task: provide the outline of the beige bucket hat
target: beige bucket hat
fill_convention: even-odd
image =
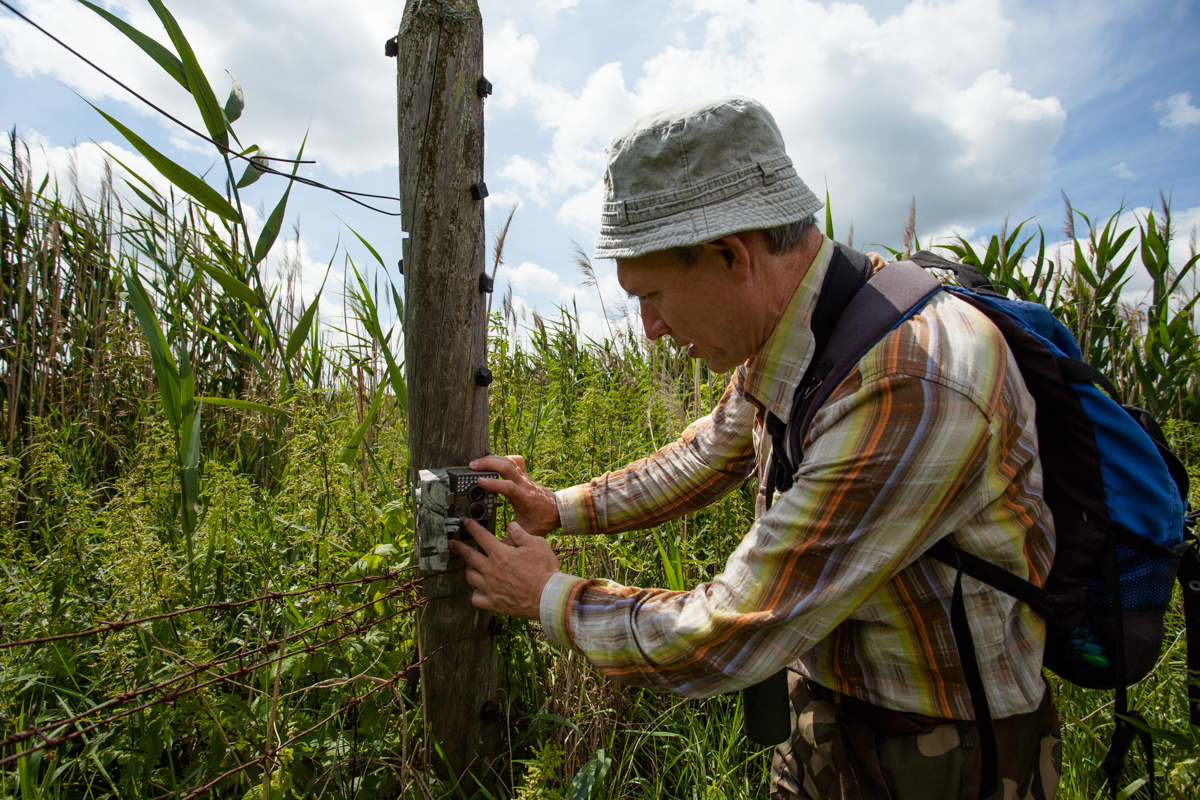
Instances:
[[[629,258],[664,249],[700,244],[734,232],[774,227],[804,219],[819,210],[823,205],[796,173],[772,115],[758,101],[742,96],[725,96],[669,108],[641,118],[609,144],[600,235],[595,253],[596,258]]]

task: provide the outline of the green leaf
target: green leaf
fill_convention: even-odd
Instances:
[[[241,222],[241,216],[225,198],[200,178],[160,153],[125,126],[97,107],[88,103],[108,121],[167,179],[206,208],[219,216],[232,222]]]
[[[231,123],[239,119],[244,109],[244,93],[239,81],[232,74],[227,71],[232,82],[232,87],[224,108],[224,114],[227,121]]]
[[[104,9],[86,0],[80,0],[81,3],[99,15],[124,34],[136,44],[182,86],[189,90],[187,76],[182,63],[177,56],[161,44]]]
[[[253,307],[261,307],[262,304],[257,294],[244,283],[228,273],[208,263],[197,261],[196,263],[206,273],[224,288],[227,293]]]
[[[265,378],[267,374],[264,366],[259,355],[253,350],[244,344],[240,343],[217,331],[202,324],[196,323],[198,328],[213,336],[214,336],[240,351],[252,360],[262,376]],[[240,333],[236,327],[234,331]]]
[[[1119,792],[1116,796],[1116,800],[1127,800],[1131,797],[1147,783],[1147,778],[1143,777],[1134,781]]]
[[[195,100],[210,137],[222,147],[228,150],[228,123],[212,89],[200,66],[192,49],[176,20],[163,4],[161,0],[148,0],[167,32],[180,58],[187,81],[187,85]]]
[[[368,250],[381,266],[386,270],[386,266],[383,261],[380,255],[372,245],[368,242],[356,231],[351,227],[348,224],[347,227]]]
[[[201,414],[194,395],[194,378],[187,349],[181,348],[179,361],[181,365],[180,415],[182,420],[179,450],[181,505],[181,519],[183,530],[188,539],[189,552],[192,544],[191,537],[196,527],[199,499],[199,457]]]
[[[593,800],[600,795],[605,783],[611,764],[611,759],[607,757],[603,749],[598,749],[595,757],[587,762],[572,779],[568,792],[569,800]]]
[[[125,180],[126,185],[145,203],[153,210],[158,212],[162,216],[167,216],[167,211],[165,205],[156,201],[139,189],[136,185],[129,181]]]
[[[359,447],[367,431],[376,418],[383,401],[385,383],[381,382],[370,407],[366,415],[345,446],[339,461],[348,465],[352,463]]]
[[[404,314],[404,304],[402,299],[399,295],[393,283],[391,289],[398,319],[403,326]]]
[[[244,188],[256,182],[266,172],[259,166],[266,167],[267,163],[266,159],[256,156],[248,161],[247,166],[242,176],[236,184],[237,188]]]
[[[826,236],[830,239],[834,239],[834,232],[832,219],[830,198],[828,188],[826,189],[825,210]]]
[[[109,158],[122,167],[126,172],[140,183],[157,199],[156,208],[160,208],[164,209],[162,212],[165,216],[165,206],[166,200],[154,185],[149,182],[138,173],[105,148],[101,147],[102,152]],[[126,184],[133,188],[127,179]],[[142,196],[140,192],[138,196]]]
[[[385,359],[388,377],[401,409],[407,412],[407,393],[406,384],[399,368],[394,359],[388,342],[390,338],[391,330],[386,336],[382,331],[377,307],[356,265],[350,262],[359,287],[358,302],[360,307],[359,317],[367,331],[378,344]]]
[[[128,301],[133,308],[150,350],[152,364],[159,386],[162,406],[172,429],[178,430],[180,423],[178,398],[180,391],[178,370],[148,297],[135,271],[131,271],[126,278]]]
[[[195,399],[206,404],[236,408],[241,410],[261,412],[279,415],[288,415],[288,411],[251,401],[227,398],[200,396]]]
[[[285,360],[290,360],[300,348],[307,337],[313,321],[332,263],[332,259],[324,280],[314,300],[306,310],[291,333],[289,337],[285,352]]]
[[[269,252],[277,237],[282,224],[288,199],[303,153],[307,136],[306,134],[293,165],[292,176],[286,189],[281,199],[267,220],[256,243],[253,256],[253,263],[257,264],[263,261]]]

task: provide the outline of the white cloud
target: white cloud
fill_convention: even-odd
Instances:
[[[557,220],[565,225],[570,225],[588,232],[593,232],[596,228],[603,202],[603,181],[598,181],[589,188],[565,200],[556,214]]]
[[[562,303],[569,303],[576,293],[575,289],[566,285],[558,274],[531,262],[524,262],[515,268],[503,264],[497,274],[498,279],[506,280],[512,284],[515,292],[540,294]]]
[[[632,87],[625,76],[627,66],[616,62],[597,67],[577,90],[567,91],[537,73],[536,40],[508,25],[503,36],[522,47],[513,90],[552,134],[550,147],[539,159],[521,158],[519,175],[558,208],[558,221],[596,231],[599,210],[593,194],[604,165],[603,146],[637,116],[673,103],[724,93],[748,94],[762,100],[775,115],[799,171],[820,195],[827,178],[839,229],[853,219],[862,241],[892,241],[903,223],[911,196],[916,193],[921,227],[967,226],[1034,200],[1053,166],[1051,153],[1062,132],[1067,114],[1055,97],[1037,98],[1013,85],[1011,76],[996,67],[1005,57],[1013,24],[1005,18],[1000,0],[914,1],[897,15],[882,20],[858,5],[836,3],[828,7],[809,0],[684,0],[681,9],[708,21],[704,41],[692,47],[672,44],[646,61]]]
[[[524,195],[539,205],[545,205],[544,187],[550,182],[549,169],[525,157],[516,155],[511,157],[498,173],[500,177],[510,180],[524,191]]]
[[[596,340],[611,339],[618,323],[611,321],[620,318],[627,310],[623,301],[626,295],[618,283],[614,267],[609,263],[595,265],[596,286],[584,285],[584,276],[577,272],[565,280],[560,274],[530,262],[524,262],[515,268],[503,264],[497,274],[498,282],[506,282],[513,291],[513,307],[520,319],[523,310],[525,324],[532,324],[531,314],[537,307],[538,301],[579,313],[579,326],[583,335]],[[544,305],[540,311],[554,319],[558,315]]]
[[[1200,124],[1200,109],[1192,105],[1192,95],[1188,92],[1181,92],[1171,96],[1164,101],[1157,102],[1154,106],[1154,110],[1160,112],[1159,123],[1161,127],[1174,130],[1180,130]]]
[[[1111,169],[1116,177],[1123,180],[1133,180],[1137,179],[1138,175],[1128,168],[1125,162],[1114,165]]]
[[[487,35],[485,53],[485,70],[496,88],[485,107],[485,114],[490,115],[491,109],[506,109],[515,106],[522,98],[527,97],[536,90],[531,68],[540,48],[536,37],[530,34],[521,34],[511,21],[506,21],[496,33]]]
[[[521,203],[521,197],[515,192],[502,192],[491,192],[485,200],[485,209],[487,214],[498,214],[503,218],[507,218],[508,211],[515,206],[519,207]]]
[[[115,189],[124,201],[135,196],[124,187],[127,180],[145,192],[145,187],[122,166],[119,161],[138,174],[165,196],[170,192],[170,184],[141,156],[107,140],[101,143],[87,142],[70,146],[56,145],[38,131],[31,129],[18,129],[18,154],[24,159],[26,153],[21,144],[28,150],[29,167],[35,186],[45,176],[49,175],[51,187],[57,186],[58,195],[66,199],[76,191],[89,202],[99,199],[106,169],[111,170],[111,178]],[[9,138],[3,137],[0,141],[0,151],[5,159],[9,158]]]
[[[383,56],[383,43],[398,27],[403,4],[384,4],[367,0],[343,0],[331,14],[329,4],[312,0],[174,0],[168,4],[188,38],[221,103],[231,87],[226,68],[241,81],[247,101],[243,119],[234,124],[243,142],[256,142],[272,155],[290,155],[309,132],[306,154],[340,175],[365,172],[396,163],[395,60]],[[138,91],[194,127],[204,130],[191,97],[144,53],[93,12],[71,0],[25,0],[23,12]],[[137,101],[14,16],[0,16],[0,53],[16,76],[51,75],[121,118],[127,113],[112,109],[112,101],[127,103],[144,113],[150,113]],[[108,9],[158,41],[167,42],[162,26],[147,4],[133,0],[109,0]],[[198,141],[177,129],[171,131],[179,145]],[[136,130],[146,124],[124,120]]]

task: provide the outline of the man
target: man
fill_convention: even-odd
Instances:
[[[827,273],[842,260],[865,258],[823,237],[812,221],[821,204],[794,171],[772,116],[753,100],[733,97],[665,110],[637,122],[610,145],[598,257],[616,258],[620,284],[638,300],[647,338],[669,336],[716,372],[737,370],[715,410],[689,427],[678,441],[631,465],[556,493],[529,480],[520,456],[482,458],[470,466],[498,471],[503,479],[480,483],[509,497],[517,518],[505,543],[470,525],[483,553],[452,543],[467,563],[475,606],[540,621],[551,641],[582,653],[605,675],[630,683],[701,698],[748,687],[789,666],[793,738],[777,749],[772,771],[772,798],[890,797],[894,798],[975,797],[980,782],[979,734],[948,619],[955,572],[923,554],[941,538],[1034,582],[1044,581],[1053,557],[1053,527],[1042,492],[1032,400],[1001,334],[969,305],[942,292],[872,349],[840,384],[812,422],[792,486],[768,503],[765,478],[772,443],[763,426],[769,413],[787,421],[795,390],[815,350],[810,322]],[[998,742],[1002,797],[1053,797],[1058,781],[1057,719],[1041,673],[1044,625],[1026,606],[984,584],[964,578],[966,605]],[[714,582],[683,592],[628,587],[563,574],[543,535],[559,527],[569,534],[608,533],[650,527],[713,502],[754,474],[759,480],[756,520]]]

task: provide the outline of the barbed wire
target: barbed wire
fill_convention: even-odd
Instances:
[[[0,650],[36,645],[86,637],[101,634],[119,632],[127,627],[140,625],[209,610],[225,611],[270,600],[278,600],[300,596],[339,587],[369,583],[380,580],[391,580],[399,575],[419,568],[412,566],[374,576],[342,581],[331,581],[315,585],[306,589],[283,592],[268,592],[254,598],[235,602],[224,601],[176,610],[134,619],[108,622],[86,630],[16,641],[0,642]]]
[[[282,172],[260,162],[264,160],[284,162],[296,164],[312,163],[316,161],[289,159],[259,155],[250,156],[223,145],[185,123],[139,93],[15,8],[6,0],[0,0],[0,5],[74,55],[90,67],[132,95],[160,115],[214,146],[223,154],[252,163],[258,171],[288,178],[302,184],[334,193],[372,211],[389,216],[400,216],[401,212],[393,212],[380,209],[356,199],[362,197],[400,202],[398,197],[340,189],[304,177]]]
[[[120,711],[62,735],[54,735],[53,731],[74,725],[99,712],[123,705],[155,692],[160,692],[178,683],[211,671],[215,667],[274,649],[315,630],[335,624],[366,608],[410,590],[419,584],[420,580],[409,582],[393,589],[382,596],[345,611],[316,625],[263,644],[249,651],[241,651],[225,658],[207,662],[183,674],[131,691],[72,716],[43,726],[32,725],[1,740],[0,750],[24,743],[36,737],[43,739],[42,743],[1,758],[0,768],[39,750],[56,748],[67,742],[124,718],[157,705],[174,702],[180,698],[219,683],[228,682],[299,654],[313,654],[319,649],[356,634],[361,634],[402,614],[406,614],[426,604],[429,598],[422,598],[372,621],[360,623],[353,628],[316,645],[310,644],[249,665],[244,664],[231,671],[189,687],[167,693],[160,697]]]
[[[0,740],[0,752],[14,750],[0,758],[0,769],[40,751],[55,750],[148,709],[175,702],[219,684],[229,684],[243,691],[251,688],[245,677],[302,654],[312,655],[352,636],[360,635],[404,615],[410,614],[432,602],[472,594],[473,588],[447,594],[412,598],[410,594],[422,588],[426,575],[421,575],[313,624],[202,664],[158,645],[151,648],[187,665],[189,669],[175,676],[143,686],[136,686],[120,695],[62,719],[38,725],[33,723]],[[131,619],[118,620],[77,632],[0,643],[0,650],[37,646],[136,629],[159,644],[157,636],[146,626],[194,613],[219,613],[260,604],[271,604],[318,592],[394,580],[417,569],[415,565],[348,580],[326,581],[303,589],[264,592],[251,599],[210,603]],[[236,766],[187,793],[184,798],[196,798],[228,779],[260,765],[269,770],[279,753],[358,705],[377,692],[404,680],[439,653],[470,639],[509,633],[489,625],[488,629],[447,642],[429,651],[390,677],[372,679],[368,674],[379,658],[358,674],[327,684],[317,683],[289,693],[288,697],[355,683],[360,680],[376,680],[369,691],[339,703],[338,709],[301,732],[266,750],[261,756]],[[411,600],[390,612],[368,620],[354,620],[355,614],[390,601],[409,593]],[[334,635],[291,648],[289,644],[348,622],[354,623]],[[561,557],[580,552],[580,547],[555,547]],[[445,571],[449,573],[465,571],[465,564]],[[238,665],[228,670],[219,669],[234,662]]]
[[[0,768],[38,751],[54,749],[146,709],[170,703],[219,683],[231,683],[244,688],[236,679],[300,654],[310,655],[352,635],[362,634],[401,615],[408,614],[431,602],[470,594],[473,589],[421,598],[376,619],[362,622],[335,636],[249,664],[240,663],[245,659],[275,649],[314,632],[337,624],[368,608],[419,588],[423,583],[425,575],[390,589],[385,593],[310,626],[246,650],[200,664],[179,675],[135,689],[66,718],[43,725],[31,725],[0,740],[0,752],[40,737],[41,743],[0,758]],[[316,587],[290,592],[267,592],[255,598],[234,604],[218,603],[121,622],[119,630],[136,626],[140,631],[142,624],[201,610],[214,610],[231,605],[244,606],[348,585],[372,582],[415,569],[410,567],[384,575],[376,575],[350,581],[327,582]],[[240,662],[237,668],[186,688],[165,693],[161,696],[80,726],[87,718],[195,678],[234,661]],[[397,673],[389,682],[402,679],[438,652],[468,639],[496,634],[489,630],[468,635],[439,646]],[[6,643],[13,646],[20,644],[36,645],[48,641],[58,641],[60,637],[47,637],[42,640]],[[105,628],[79,632],[79,636],[94,635]],[[77,726],[68,733],[54,734],[70,726]],[[185,661],[184,657],[159,648],[163,652]],[[446,572],[462,572],[464,566]]]
[[[234,776],[256,765],[275,758],[279,753],[331,721],[340,714],[344,713],[362,702],[377,691],[393,685],[404,678],[407,670],[402,670],[392,677],[381,681],[362,695],[358,695],[345,702],[345,706],[279,744],[256,759],[233,768],[203,785],[194,789],[188,794],[183,796],[183,800],[189,800],[200,795],[214,787],[222,781]],[[468,640],[492,634],[488,630],[461,637],[436,648],[412,664],[408,669],[417,667],[441,651]],[[154,800],[163,800],[173,795],[164,795]]]

